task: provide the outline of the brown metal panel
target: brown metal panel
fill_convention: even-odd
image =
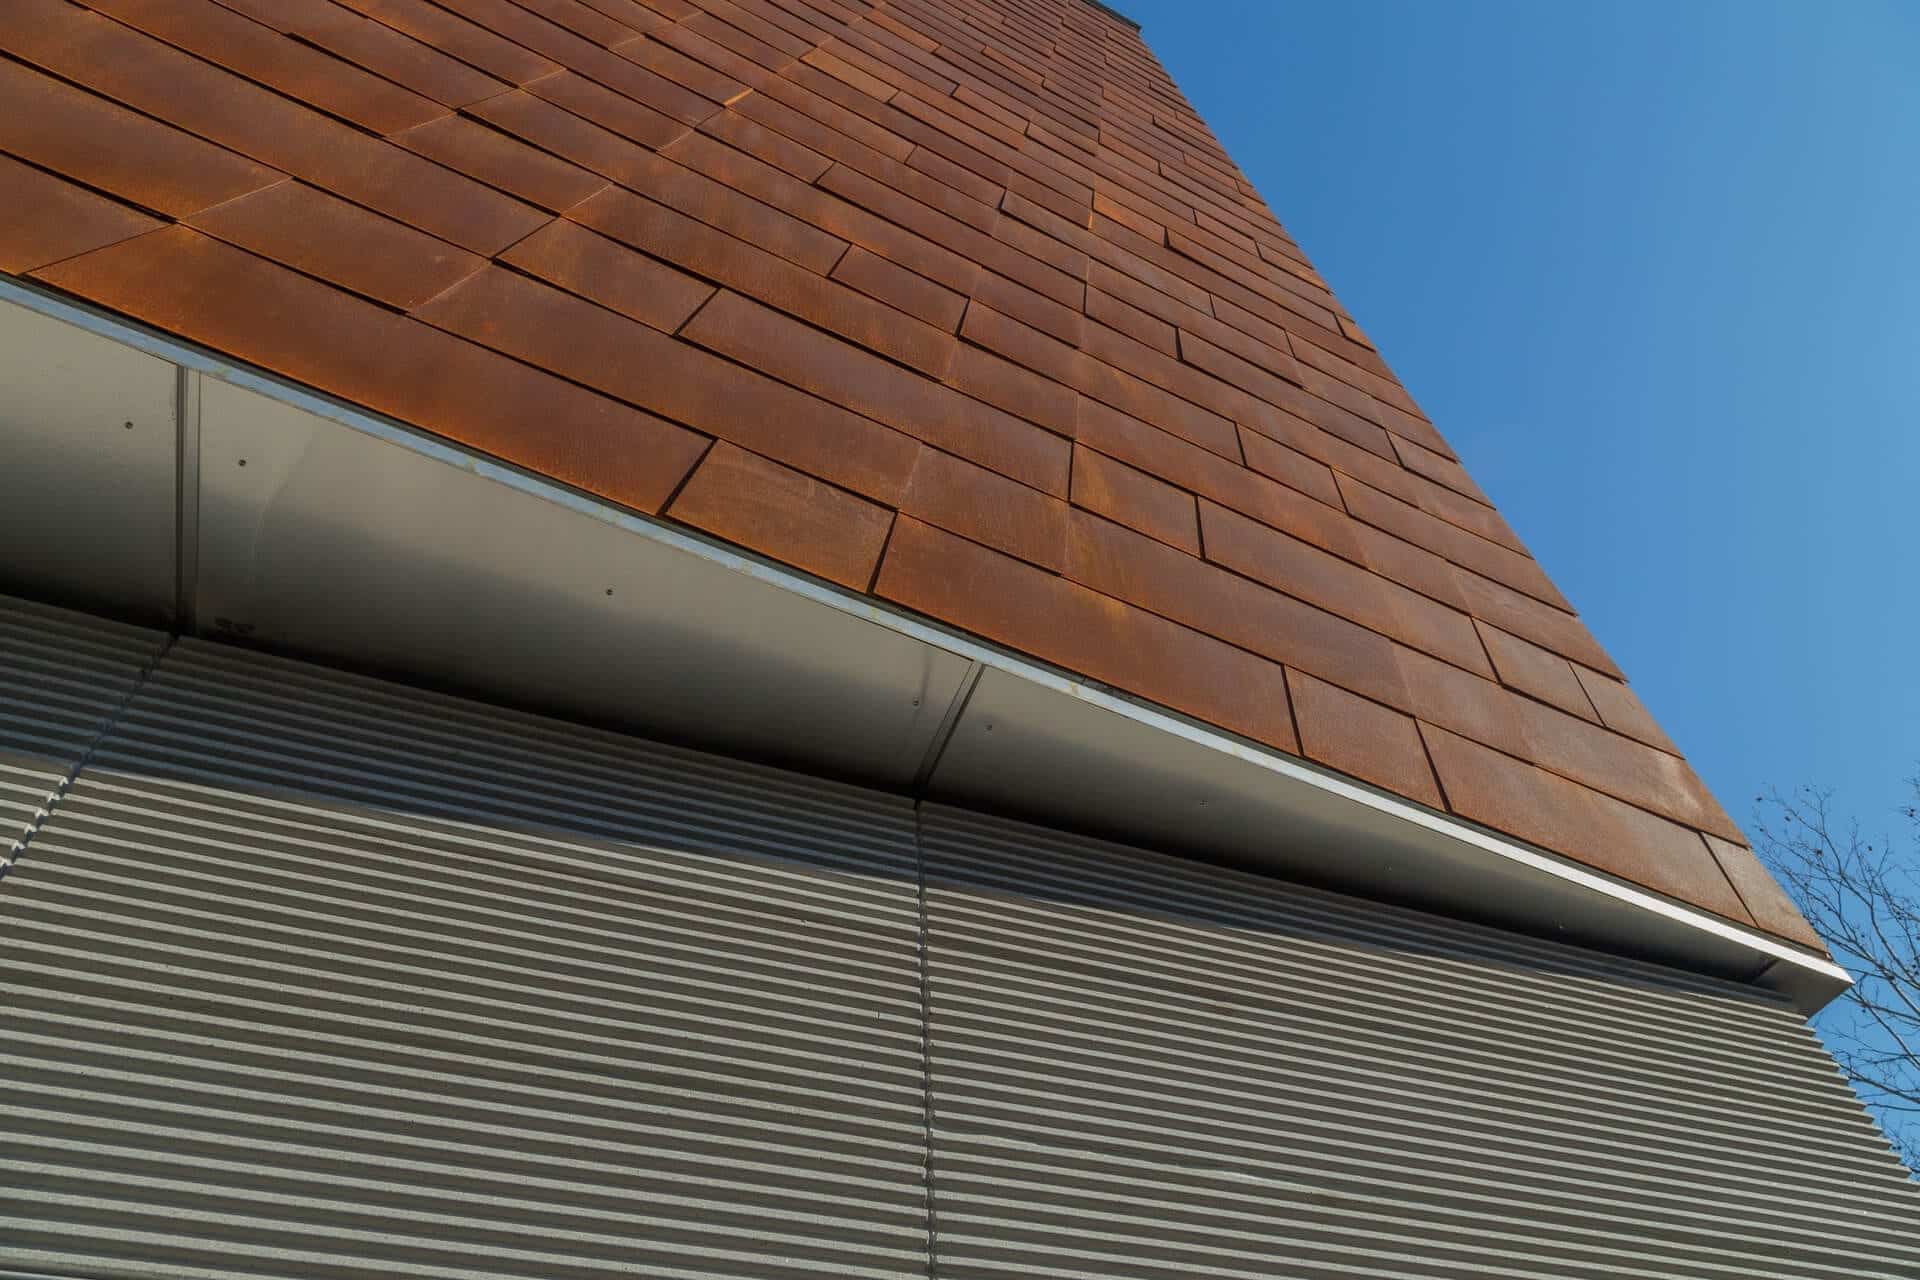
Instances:
[[[1003,477],[997,473],[935,449],[922,449],[900,509],[904,512],[1052,571],[1060,571],[1064,563],[1068,510],[1065,501]]]
[[[490,268],[420,310],[421,319],[528,362],[551,369],[880,501],[897,503],[919,446],[910,437],[704,352],[609,311],[498,268]]]
[[[1199,511],[1207,559],[1478,674],[1493,674],[1470,618],[1465,614],[1395,584],[1355,564],[1202,499]]]
[[[1078,509],[1070,524],[1066,573],[1073,580],[1279,662],[1297,666],[1373,698],[1409,710],[1412,703],[1393,643],[1377,633],[1233,574]]]
[[[721,441],[715,445],[668,509],[668,515],[735,543],[746,546],[856,590],[864,590],[873,577],[893,516],[888,510]]]
[[[958,328],[967,300],[954,292],[894,264],[857,246],[853,246],[832,271],[832,278],[949,333]]]
[[[1196,556],[1202,551],[1194,496],[1086,447],[1078,446],[1074,451],[1071,501],[1075,504]]]
[[[221,67],[378,134],[396,132],[447,114],[447,108],[301,42],[285,39],[281,33],[211,0],[86,0],[89,7]]]
[[[1574,672],[1602,722],[1610,728],[1667,751],[1679,754],[1678,749],[1651,716],[1631,687],[1621,681],[1590,670],[1576,663]]]
[[[1690,826],[1738,839],[1740,832],[1685,761],[1538,702],[1407,648],[1399,653],[1417,716]]]
[[[1755,921],[1695,831],[1424,722],[1420,726],[1451,809],[1473,821],[1572,856],[1605,871],[1746,924]]]
[[[1427,477],[1479,502],[1486,503],[1491,502],[1458,463],[1422,446],[1396,436],[1392,442],[1404,466],[1410,471]],[[1307,351],[1318,351],[1310,344],[1302,342],[1300,348]],[[1327,360],[1336,359],[1328,355]]]
[[[192,340],[639,510],[656,511],[695,462],[706,442],[692,433],[374,306],[180,226],[103,249],[35,273],[37,279]]]
[[[574,164],[524,144],[497,129],[489,128],[463,116],[448,116],[392,136],[391,142],[507,193],[555,212],[566,210],[607,186],[605,179]]]
[[[786,318],[734,294],[723,292],[686,326],[686,337],[881,422],[894,423],[927,443],[951,451],[1044,491],[1065,494],[1070,447],[1067,441]]]
[[[424,302],[482,268],[486,259],[291,179],[192,216],[186,221],[197,230],[343,288],[403,310]]]
[[[1741,835],[1133,30],[1080,0],[895,0],[880,12],[831,0],[350,0],[16,1],[0,18],[0,150],[20,160],[0,265],[626,505],[657,511],[714,438],[724,440],[675,513],[854,590],[865,586],[871,526],[901,510],[908,556],[879,575],[908,603],[1138,696],[1292,750],[1292,723],[1220,693],[1226,670],[1278,690],[1278,660],[1295,666],[1324,726],[1316,759],[1431,803],[1401,716],[1414,715],[1496,758],[1556,778],[1483,808],[1593,865],[1614,866],[1633,826],[1583,835],[1556,810],[1564,780],[1589,816],[1616,802],[1737,845]],[[964,599],[927,577],[941,562],[1025,603]],[[247,252],[182,229],[155,231],[145,212],[187,221]],[[1083,643],[1047,609],[1098,620]]]
[[[904,516],[899,518],[875,583],[877,595],[1286,751],[1296,750],[1281,666]]]
[[[0,60],[0,149],[70,179],[113,194],[132,203],[176,218],[282,181],[282,175],[241,156],[16,63]]]
[[[1459,528],[1343,475],[1339,484],[1348,509],[1359,519],[1433,551],[1466,568],[1569,612],[1571,608],[1532,559]]]
[[[589,207],[593,217],[637,219],[633,231],[635,247],[650,249],[649,239],[666,231],[641,219],[649,203],[658,204],[782,258],[816,275],[826,275],[847,251],[847,242],[745,195],[720,182],[658,156],[648,156],[632,173],[627,183],[651,197],[650,202],[612,191]],[[590,210],[581,210],[583,221]]]
[[[1413,717],[1357,696],[1290,668],[1286,674],[1303,753],[1309,758],[1437,809],[1446,807]]]
[[[976,302],[969,308],[962,325],[962,336],[1042,375],[1061,382],[1117,410],[1148,421],[1222,455],[1237,460],[1239,454],[1233,423],[1221,414],[1172,395],[1088,354],[1085,350],[1075,350],[1044,333]]]
[[[937,378],[946,370],[955,344],[950,336],[760,247],[774,237],[740,226],[741,239],[653,201],[622,191],[610,189],[571,212],[568,217],[636,248],[737,290]],[[748,206],[759,213],[778,217],[763,206]]]
[[[477,252],[495,252],[539,226],[547,215],[294,101],[249,82],[122,25],[56,0],[17,0],[0,20],[0,48],[171,124]]]
[[[0,203],[0,271],[21,274],[153,230],[163,225],[139,212],[4,156],[0,156],[0,187],[7,195]]]
[[[970,344],[957,346],[945,377],[948,383],[964,392],[1070,439],[1076,427],[1078,395],[1073,391]]]
[[[729,109],[701,123],[701,130],[723,140],[730,145],[782,170],[802,181],[811,183],[819,178],[833,162],[828,158],[785,138]]]
[[[652,154],[645,147],[525,91],[518,90],[477,102],[466,109],[470,115],[545,152],[610,179],[641,186]],[[678,135],[686,127],[659,116],[655,136],[661,143]]]
[[[499,93],[505,86],[502,81],[462,63],[441,50],[328,0],[219,0],[223,5],[454,109]]]
[[[1590,720],[1600,719],[1569,662],[1564,658],[1483,622],[1476,621],[1476,626],[1503,684],[1546,702],[1566,712]]]
[[[568,220],[557,219],[502,255],[499,260],[666,333],[674,332],[715,293],[714,287]]]
[[[1784,890],[1774,879],[1750,848],[1703,833],[1702,838],[1760,928],[1817,950],[1825,951],[1825,945]]]
[[[560,69],[553,63],[483,27],[437,7],[428,0],[339,0],[341,4],[510,84],[523,84]]]
[[[1148,422],[1112,409],[1085,395],[1077,405],[1076,439],[1152,474],[1334,551],[1358,557],[1352,523],[1336,509],[1306,497],[1303,493],[1169,433]],[[1317,464],[1306,462],[1332,488],[1331,474]]]

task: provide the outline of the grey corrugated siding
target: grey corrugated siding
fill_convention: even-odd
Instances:
[[[0,595],[0,869],[19,848],[99,734],[167,640],[164,634]]]
[[[1920,1274],[1920,1199],[1818,1044],[1790,1009],[1753,991],[1321,894],[1265,879],[931,806],[924,810],[938,1273],[945,1280],[1009,1276],[1482,1278],[1909,1278]]]
[[[63,1277],[274,1277],[1221,1276],[1405,1280],[1920,1276],[1916,1197],[1824,1055],[1792,1012],[1756,992],[939,807],[907,801],[197,641],[159,635],[0,600],[0,805],[28,844],[0,887],[0,1272]]]
[[[905,802],[186,640],[157,667],[8,878],[0,902],[9,951],[0,1129],[0,1267],[89,1276],[896,1276],[925,1274],[924,1101],[911,810]]]

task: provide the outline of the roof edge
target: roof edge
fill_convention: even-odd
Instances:
[[[1142,24],[1116,9],[1100,0],[1082,0],[1082,2],[1118,20],[1138,32],[1143,30]]]
[[[1031,813],[1018,789],[1032,773],[1007,762],[1022,727],[1005,716],[992,749],[1004,791],[980,797],[979,770],[966,777],[965,738],[990,711],[989,681],[1050,723],[1031,727],[1030,740],[1057,751],[1059,742],[1093,743],[1087,753],[1132,750],[1131,766],[1148,768],[1162,789],[1146,800],[1184,834],[1169,838],[1166,825],[1091,832],[1143,844],[1176,843],[1221,858],[1257,863],[1284,877],[1314,880],[1294,862],[1261,858],[1259,846],[1304,833],[1321,841],[1318,858],[1372,846],[1386,871],[1399,876],[1411,861],[1437,881],[1452,878],[1452,911],[1443,902],[1428,909],[1468,918],[1467,905],[1494,884],[1530,887],[1551,910],[1606,926],[1567,934],[1572,940],[1600,946],[1620,934],[1619,950],[1632,955],[1639,943],[1659,943],[1657,956],[1698,953],[1697,970],[1775,990],[1809,1016],[1852,984],[1847,972],[1822,956],[1554,853],[1322,768],[981,639],[664,521],[636,513],[317,391],[29,283],[0,276],[0,300],[171,363],[187,373],[228,384],[381,443],[637,538],[630,546],[699,562],[721,583],[751,583],[893,637],[958,669],[950,687],[928,695],[937,727],[930,727],[900,781],[883,784],[943,799],[956,795]],[[1294,799],[1276,827],[1272,814],[1202,815],[1201,823],[1239,822],[1238,843],[1185,837],[1196,821],[1184,800],[1218,783],[1214,794],[1287,791]],[[1350,883],[1345,890],[1389,901],[1408,900]]]

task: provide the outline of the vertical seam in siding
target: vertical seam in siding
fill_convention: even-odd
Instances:
[[[194,631],[194,611],[197,588],[199,534],[201,372],[184,365],[176,365],[175,594],[172,622],[175,633]]]
[[[169,632],[162,643],[139,669],[124,695],[97,727],[89,741],[36,812],[32,820],[0,861],[0,879],[4,879],[14,865],[27,855],[34,838],[48,821],[83,769],[90,764],[100,745],[118,726],[128,708],[144,687],[150,676],[174,645],[178,635]]]
[[[931,1054],[931,1008],[926,871],[922,821],[922,802],[916,798],[913,808],[913,832],[917,905],[917,958],[920,1001],[920,1040],[923,1093],[923,1170],[927,1244],[927,1280],[937,1280],[938,1269],[934,1155],[934,1134],[935,1122]]]
[[[966,670],[941,721],[935,730],[909,790],[916,807],[916,825],[918,822],[918,805],[925,796],[934,773],[969,704],[986,668],[983,663],[970,659]]]

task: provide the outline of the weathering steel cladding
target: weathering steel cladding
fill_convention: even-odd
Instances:
[[[1128,23],[1080,0],[590,0],[15,0],[0,12],[0,268],[626,506],[691,526],[1163,705],[1777,934],[1814,942],[1726,816]]]

